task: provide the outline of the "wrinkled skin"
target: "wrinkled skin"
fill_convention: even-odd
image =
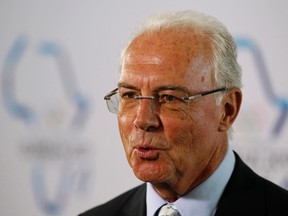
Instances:
[[[225,93],[221,103],[217,105],[215,99],[215,94],[210,95],[196,99],[186,109],[162,112],[154,106],[152,100],[141,100],[138,109],[132,113],[128,113],[120,109],[118,115],[119,130],[124,147],[127,159],[135,174],[140,180],[151,183],[161,197],[169,201],[173,201],[190,191],[212,174],[226,154],[228,142],[227,137],[227,131],[237,116],[241,101],[241,90],[234,88]],[[161,87],[170,86],[179,86],[187,91],[188,96],[214,89],[213,70],[209,63],[209,56],[211,56],[211,49],[208,41],[203,36],[191,33],[190,29],[183,29],[176,32],[166,30],[160,33],[144,34],[137,37],[130,45],[122,64],[119,86],[125,89],[135,89],[145,96],[153,95],[155,91]]]

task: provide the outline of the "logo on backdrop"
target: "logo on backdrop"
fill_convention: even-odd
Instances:
[[[277,118],[274,124],[272,127],[271,133],[276,137],[280,135],[283,130],[284,127],[287,120],[288,114],[288,97],[284,97],[277,95],[277,94],[272,84],[267,67],[266,66],[264,59],[260,50],[256,43],[248,38],[238,37],[237,39],[236,37],[236,42],[239,48],[242,49],[246,49],[251,53],[257,69],[259,79],[262,85],[264,94],[265,94],[267,101],[269,101],[273,106],[277,107],[279,113]]]
[[[269,71],[260,48],[256,42],[246,37],[236,37],[236,42],[240,52],[239,53],[240,55],[249,54],[248,57],[252,64],[250,69],[243,70],[243,75],[247,76],[246,84],[252,79],[254,83],[247,87],[244,80],[244,90],[246,86],[249,92],[244,97],[246,102],[239,117],[244,119],[244,121],[240,122],[240,128],[236,129],[238,134],[237,141],[241,143],[234,148],[239,148],[242,157],[262,175],[288,189],[288,173],[287,169],[288,161],[288,146],[286,142],[287,138],[287,134],[284,129],[287,129],[288,105],[288,96],[281,96],[277,90],[278,86],[274,86],[269,75],[273,74]],[[248,101],[251,103],[246,108],[245,105]],[[239,129],[242,132],[238,133]]]
[[[32,165],[31,176],[35,201],[44,213],[51,215],[58,215],[63,212],[76,187],[79,193],[86,190],[85,186],[91,176],[91,171],[89,168],[89,141],[82,134],[83,129],[89,115],[89,99],[78,90],[75,77],[67,54],[61,45],[57,43],[48,41],[39,43],[36,47],[29,44],[27,37],[19,37],[13,44],[5,59],[1,82],[3,103],[8,113],[13,117],[21,122],[25,125],[25,140],[21,139],[19,147],[21,154],[27,159],[32,160]],[[37,86],[39,89],[33,89],[26,99],[30,102],[25,102],[19,98],[19,88],[21,89],[21,81],[25,82],[24,89],[29,89],[34,83],[39,81],[32,75],[36,73],[41,73],[45,80],[44,84],[49,83],[49,87],[45,86]],[[24,79],[16,79],[25,71],[20,71],[25,64],[28,65],[38,65],[39,70],[27,75]],[[28,50],[32,50],[33,61],[28,58]],[[38,57],[42,61],[35,61]],[[54,182],[54,186],[50,186],[51,182]],[[55,183],[55,175],[58,180]],[[50,72],[52,67],[54,73]]]

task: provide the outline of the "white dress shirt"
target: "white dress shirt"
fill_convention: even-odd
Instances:
[[[213,174],[203,182],[191,191],[184,196],[175,201],[174,203],[182,216],[189,216],[193,215],[198,216],[213,216],[216,210],[218,202],[233,171],[235,162],[235,157],[233,152],[231,148],[229,147],[225,156],[223,160]],[[150,183],[147,183],[146,201],[147,207],[147,216],[153,216],[158,209],[158,208],[167,203],[167,202],[159,196]]]

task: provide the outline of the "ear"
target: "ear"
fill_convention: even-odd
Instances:
[[[218,130],[221,132],[227,131],[232,125],[236,118],[239,112],[242,100],[242,93],[240,89],[238,88],[231,88],[233,89],[229,89],[222,99],[221,103],[222,113]]]

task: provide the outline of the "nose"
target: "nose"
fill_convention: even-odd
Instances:
[[[139,101],[139,106],[138,108],[136,117],[134,121],[134,125],[138,128],[144,130],[148,132],[152,132],[158,130],[161,126],[161,121],[157,112],[153,99],[145,98],[144,98]]]

